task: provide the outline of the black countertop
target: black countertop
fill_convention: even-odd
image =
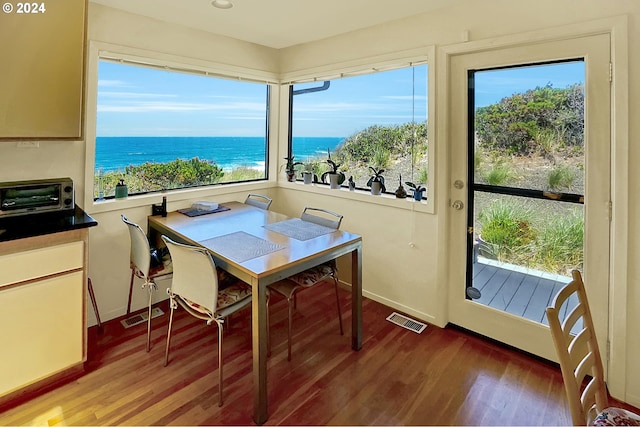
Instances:
[[[55,233],[91,227],[98,225],[97,221],[76,205],[74,210],[33,214],[4,218],[0,219],[0,242]]]

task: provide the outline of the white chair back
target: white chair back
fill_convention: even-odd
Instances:
[[[150,255],[150,245],[147,236],[140,226],[132,222],[125,217],[125,215],[121,215],[121,219],[128,227],[130,235],[131,246],[130,247],[130,260],[137,270],[137,274],[146,281],[148,280],[151,260]]]
[[[268,210],[272,202],[272,199],[266,196],[259,194],[249,193],[244,203],[261,209]]]
[[[301,216],[301,220],[311,222],[321,225],[335,229],[339,229],[343,216],[337,213],[328,210],[317,208],[309,207],[305,207]]]
[[[203,307],[215,314],[217,309],[218,289],[218,278],[215,263],[208,251],[204,248],[177,243],[163,235],[162,238],[168,247],[173,263],[173,278],[171,288],[171,292]]]

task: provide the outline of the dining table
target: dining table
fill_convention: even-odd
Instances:
[[[351,334],[351,348],[357,352],[362,346],[362,238],[358,235],[308,222],[273,211],[261,209],[239,202],[225,202],[210,210],[184,209],[167,213],[166,216],[154,215],[148,217],[149,237],[153,238],[163,235],[180,242],[208,248],[217,266],[252,286],[252,337],[254,422],[260,426],[268,420],[267,360],[267,286],[305,270],[345,255],[350,258],[351,266],[352,329]]]

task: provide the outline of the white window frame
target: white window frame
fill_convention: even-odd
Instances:
[[[359,191],[351,192],[346,189],[337,190],[331,189],[327,186],[315,186],[305,185],[299,182],[286,182],[284,175],[278,177],[279,185],[284,187],[313,193],[326,194],[330,191],[331,196],[426,213],[434,214],[438,188],[436,173],[437,137],[436,120],[436,58],[434,45],[426,47],[379,56],[359,59],[342,63],[282,74],[281,104],[281,118],[280,129],[287,129],[288,105],[288,95],[290,86],[295,84],[329,80],[348,76],[408,67],[412,65],[428,64],[427,81],[428,90],[427,111],[428,164],[427,169],[429,179],[427,183],[427,199],[417,203],[410,196],[405,199],[398,199],[391,194],[385,194],[378,196],[373,196],[367,191]],[[286,132],[280,134],[279,150],[283,158],[288,152],[288,144]]]
[[[267,180],[171,190],[171,201],[179,201],[260,189],[276,185],[278,163],[274,146],[277,120],[281,87],[276,74],[229,65],[171,55],[101,42],[91,41],[88,47],[88,56],[86,76],[85,163],[84,189],[76,188],[77,198],[81,193],[84,198],[84,209],[90,214],[143,206],[148,206],[161,200],[161,193],[134,195],[125,199],[111,199],[94,201],[94,189],[98,78],[98,64],[100,59],[118,59],[135,64],[169,68],[175,70],[180,70],[266,84],[270,86],[269,135],[267,135],[267,160],[269,165]]]

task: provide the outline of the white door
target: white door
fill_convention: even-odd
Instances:
[[[584,64],[584,155],[582,167],[584,171],[584,199],[580,198],[580,209],[584,216],[583,253],[582,266],[576,265],[583,272],[600,347],[606,350],[609,273],[610,169],[610,46],[609,35],[596,35],[565,40],[491,49],[479,52],[450,55],[450,99],[449,134],[451,138],[450,175],[451,218],[449,256],[450,261],[449,322],[548,359],[557,360],[548,328],[544,323],[503,310],[471,298],[479,296],[467,290],[467,286],[473,286],[473,253],[470,242],[473,236],[474,201],[478,196],[474,175],[477,164],[470,147],[475,139],[475,106],[471,104],[476,96],[473,76],[485,70],[504,69],[534,65],[559,64],[566,62],[579,62]],[[512,191],[508,186],[483,186],[491,192]],[[493,159],[497,163],[506,159]]]

